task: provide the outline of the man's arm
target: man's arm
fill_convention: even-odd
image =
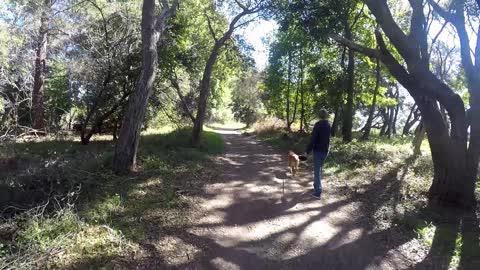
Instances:
[[[314,129],[313,129],[309,143],[307,146],[305,153],[308,155],[313,149],[315,143],[318,138],[319,132],[319,125],[315,124]]]

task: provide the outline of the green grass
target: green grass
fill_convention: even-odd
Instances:
[[[10,230],[13,241],[0,240],[0,269],[9,264],[16,269],[32,269],[32,263],[55,268],[80,268],[84,265],[96,268],[106,266],[111,267],[117,263],[115,259],[138,249],[139,243],[148,237],[149,230],[152,226],[174,228],[181,228],[189,223],[188,211],[193,204],[195,195],[201,192],[202,187],[216,172],[212,164],[211,157],[223,152],[223,139],[217,134],[210,131],[204,132],[200,145],[195,148],[190,145],[190,129],[156,132],[151,130],[142,136],[138,156],[139,173],[122,176],[114,175],[111,171],[114,143],[107,141],[93,141],[85,147],[75,140],[23,142],[8,145],[11,155],[19,162],[16,169],[0,173],[10,196],[20,208],[13,208],[3,213],[11,216],[0,223],[0,235]],[[32,210],[22,211],[23,208]]]

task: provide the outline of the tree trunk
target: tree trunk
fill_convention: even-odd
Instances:
[[[45,128],[44,107],[44,84],[46,68],[47,45],[48,37],[48,29],[50,18],[51,0],[45,0],[43,6],[43,11],[42,11],[40,27],[39,32],[39,38],[36,49],[35,67],[34,74],[34,82],[32,96],[33,120],[33,128],[39,130]]]
[[[259,11],[258,7],[250,9],[240,4],[238,6],[243,10],[233,18],[229,25],[228,30],[224,33],[220,39],[216,39],[214,31],[211,27],[210,23],[207,24],[215,40],[215,43],[207,61],[200,84],[200,93],[197,112],[192,133],[192,143],[194,146],[198,146],[200,142],[200,138],[202,131],[207,109],[207,103],[210,92],[211,76],[216,61],[220,52],[221,48],[227,40],[229,40],[235,30],[242,24],[238,25],[237,24],[244,16],[255,13]],[[208,15],[206,20],[209,20]]]
[[[354,44],[350,41],[342,43],[363,52],[372,57],[379,57],[392,74],[409,92],[419,107],[426,130],[431,152],[434,169],[434,177],[429,192],[429,202],[436,204],[448,204],[459,207],[470,208],[475,207],[475,199],[474,195],[476,175],[480,153],[480,76],[478,72],[480,65],[480,50],[475,51],[475,65],[472,60],[472,55],[464,18],[466,8],[464,1],[455,1],[456,5],[452,5],[455,12],[445,11],[434,1],[428,1],[430,6],[441,16],[454,26],[459,37],[462,65],[467,78],[468,89],[470,94],[470,106],[474,116],[468,122],[464,104],[460,96],[433,74],[429,69],[428,34],[425,28],[426,22],[423,1],[409,1],[412,8],[412,14],[410,24],[410,32],[407,36],[394,20],[387,1],[363,0],[372,13],[383,30],[383,34],[378,30],[375,34],[380,50],[375,50]],[[386,35],[406,64],[401,63],[394,57],[384,41],[383,35]],[[449,133],[436,102],[440,103],[446,108],[451,125],[451,129]],[[480,39],[476,46],[480,49]]]
[[[385,135],[389,138],[391,138],[392,133],[393,129],[393,123],[395,110],[394,107],[390,107],[387,109],[388,113],[388,117],[386,133]]]
[[[446,126],[448,131],[450,131],[450,127],[448,119],[446,110],[444,106],[440,104],[439,103],[440,109],[440,111],[442,115],[442,117],[445,123],[445,127]]]
[[[392,134],[395,135],[397,134],[397,127],[396,129],[397,123],[398,115],[400,108],[400,104],[397,104],[394,109],[394,114],[392,126]]]
[[[303,79],[303,74],[304,76],[303,69],[303,61],[302,56],[303,58],[302,50],[300,50],[300,73],[299,75],[300,79],[299,83],[301,100],[300,99],[301,104],[300,119],[300,132],[303,133],[304,133],[305,112],[305,100],[304,96]]]
[[[339,123],[340,115],[340,110],[339,106],[337,106],[334,113],[334,116],[332,124],[331,132],[331,136],[334,137],[337,135]]]
[[[415,131],[415,136],[412,142],[413,150],[415,156],[417,156],[421,155],[421,145],[425,137],[425,127],[422,120],[420,122]]]
[[[410,109],[410,111],[406,120],[402,133],[404,135],[408,135],[411,127],[411,122],[413,115],[413,113],[416,107],[415,103]]]
[[[113,170],[117,173],[122,173],[136,169],[136,156],[140,138],[140,134],[145,114],[147,102],[150,95],[155,80],[157,60],[157,45],[161,32],[156,30],[157,19],[155,9],[155,0],[144,0],[142,8],[142,68],[140,76],[135,87],[135,91],[131,94],[126,112],[120,129],[118,141],[116,145],[113,163]]]
[[[343,112],[343,123],[342,127],[343,141],[346,142],[351,142],[352,140],[353,116],[354,112],[353,108],[354,104],[353,105],[354,99],[354,79],[355,73],[354,50],[349,48],[348,51],[347,79],[347,85],[346,89],[347,93],[347,102],[345,108]],[[350,40],[352,40],[352,33],[348,22],[346,19],[345,23],[345,37]]]
[[[369,113],[366,124],[364,128],[364,132],[362,138],[364,140],[368,140],[370,135],[373,120],[375,111],[378,92],[380,84],[380,79],[381,75],[380,70],[380,64],[378,59],[377,58],[376,69],[376,80],[375,85],[374,94],[372,102],[372,105],[370,106]]]
[[[354,85],[354,51],[349,49],[348,56],[347,77],[348,75],[347,84],[347,101],[343,115],[343,123],[342,127],[343,141],[346,142],[351,142],[352,138],[353,118]]]
[[[396,130],[396,125],[398,113],[400,107],[399,92],[398,88],[396,88],[396,92],[395,92],[394,96],[398,104],[391,108],[393,114],[391,118],[390,130],[389,137],[390,138],[392,134],[395,135],[396,135],[397,131]]]
[[[470,137],[469,146],[467,154],[468,161],[467,166],[467,179],[472,179],[473,181],[468,183],[468,188],[475,190],[476,181],[478,182],[480,178],[479,172],[480,160],[480,78],[478,78],[476,89],[476,95],[470,95],[470,108],[467,114],[469,125],[470,123]],[[450,126],[453,127],[453,124]]]
[[[450,136],[444,122],[439,109],[436,103],[426,99],[416,101],[422,113],[422,121],[425,128],[431,151],[432,159],[434,167],[434,178],[431,186],[429,190],[429,197],[431,202],[447,205],[454,205],[469,208],[475,204],[474,195],[474,190],[475,178],[468,174],[467,165],[468,163],[466,130],[462,127],[466,122],[466,117],[460,96],[452,97],[453,106],[458,106],[457,111],[458,115],[452,113],[452,126],[457,127],[452,132],[452,136]]]
[[[388,115],[389,117],[388,110],[389,109],[381,109],[381,113],[383,120],[383,124],[379,133],[379,136],[384,136],[386,135],[387,127],[388,129],[389,120]]]
[[[287,77],[288,77],[287,85],[286,104],[286,115],[287,131],[290,132],[291,132],[291,126],[292,122],[290,122],[290,94],[291,76],[291,53],[289,50],[288,57],[288,73]]]
[[[415,103],[411,108],[409,115],[405,123],[405,125],[403,129],[403,135],[408,135],[410,134],[410,130],[415,124],[415,123],[419,121],[420,117],[420,116],[417,105]]]
[[[117,135],[118,131],[120,117],[115,117],[114,124],[112,132],[112,139],[115,143],[117,141],[118,137]]]
[[[297,110],[299,91],[299,87],[296,88],[296,89],[294,101],[293,108],[294,106],[293,110],[293,113],[291,123],[292,125],[295,121],[297,116]]]
[[[196,146],[200,143],[200,137],[203,130],[203,126],[206,114],[208,97],[210,93],[211,75],[213,71],[213,68],[220,52],[221,46],[224,44],[217,41],[214,46],[207,61],[207,62],[200,85],[200,94],[198,104],[197,114],[195,119],[192,136],[192,144]]]
[[[331,136],[333,137],[337,136],[339,129],[341,118],[342,120],[341,113],[343,109],[343,104],[342,100],[343,96],[342,90],[341,92],[340,89],[336,97],[335,104],[334,118],[332,124],[331,132]]]

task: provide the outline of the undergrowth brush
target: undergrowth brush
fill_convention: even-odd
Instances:
[[[9,153],[8,158],[15,161],[15,166],[0,171],[1,198],[0,247],[0,269],[35,269],[42,268],[57,269],[98,268],[102,267],[113,268],[139,258],[140,243],[149,237],[149,229],[154,225],[158,227],[181,228],[190,222],[188,212],[205,182],[214,177],[217,173],[210,158],[223,152],[223,140],[218,134],[206,131],[198,148],[190,147],[190,129],[182,129],[169,132],[149,132],[142,136],[138,157],[139,172],[119,177],[111,172],[114,143],[109,141],[94,141],[85,146],[74,140],[19,142],[1,146]]]

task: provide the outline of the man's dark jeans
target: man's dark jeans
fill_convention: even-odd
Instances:
[[[322,177],[321,172],[323,165],[328,153],[319,151],[315,151],[313,152],[314,166],[314,185],[313,183],[315,194],[319,194],[322,192],[321,175]]]

